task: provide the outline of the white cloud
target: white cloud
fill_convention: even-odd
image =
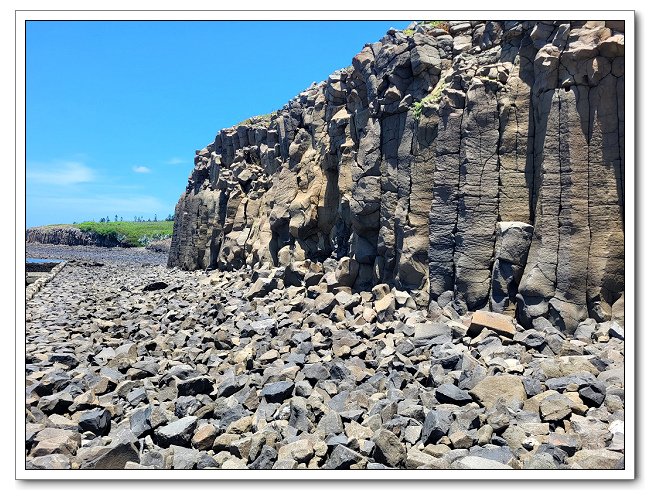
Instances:
[[[187,161],[181,158],[177,157],[173,157],[168,160],[164,163],[171,165],[177,165],[189,163]]]
[[[59,160],[48,163],[34,163],[28,162],[26,170],[26,178],[35,183],[64,186],[82,183],[86,183],[95,180],[96,176],[95,171],[86,165],[80,162],[68,161],[57,161]]]
[[[151,172],[151,169],[145,166],[138,165],[133,167],[133,171],[136,173],[146,174]]]

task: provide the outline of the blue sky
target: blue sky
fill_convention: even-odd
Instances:
[[[194,152],[213,141],[217,132],[250,116],[272,112],[315,81],[325,80],[332,71],[348,65],[365,43],[380,39],[390,27],[404,28],[408,21],[262,22],[104,22],[31,22],[27,24],[26,55],[26,222],[27,226],[77,222],[118,215],[129,221],[135,216],[163,218],[172,212],[192,169]]]

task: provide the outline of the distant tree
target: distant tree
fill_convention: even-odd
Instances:
[[[107,216],[106,218],[106,222],[110,222],[111,218],[110,220],[110,216]]]
[[[118,220],[118,215],[116,214],[114,218],[114,221],[117,222]]]
[[[106,220],[102,217],[100,220],[100,223],[104,223],[105,221]]]
[[[154,222],[157,222],[157,214],[154,214]]]
[[[120,222],[123,222],[123,217],[120,217]]]

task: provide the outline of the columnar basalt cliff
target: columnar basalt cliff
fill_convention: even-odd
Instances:
[[[304,260],[344,259],[345,277],[353,289],[368,289],[381,282],[409,292],[418,306],[453,301],[457,308],[486,309],[513,315],[526,327],[542,315],[560,329],[571,331],[585,318],[607,319],[624,301],[624,22],[562,22],[470,21],[443,24],[419,23],[404,31],[390,30],[381,41],[365,46],[348,66],[298,95],[281,110],[220,131],[214,142],[198,152],[186,191],[178,201],[169,265],[189,269],[208,268],[231,269],[263,263],[291,267]]]

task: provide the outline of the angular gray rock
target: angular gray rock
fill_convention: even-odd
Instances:
[[[422,429],[422,440],[424,444],[436,444],[442,437],[446,436],[449,431],[453,418],[452,414],[450,411],[443,409],[434,409],[427,414]]]
[[[155,434],[161,446],[168,447],[171,445],[188,446],[190,442],[197,424],[197,417],[193,416],[186,416],[156,429]]]
[[[436,398],[441,403],[449,403],[462,406],[473,401],[473,399],[467,391],[463,390],[452,384],[444,384],[436,388]]]
[[[282,402],[291,396],[294,388],[294,383],[290,381],[281,381],[265,385],[260,392],[260,396],[265,398],[268,402],[273,403]]]
[[[78,423],[80,431],[89,431],[98,436],[107,434],[110,431],[111,417],[110,413],[105,408],[97,408],[83,413],[80,417]]]
[[[401,443],[397,436],[391,431],[385,429],[381,429],[374,434],[372,439],[375,444],[374,458],[379,462],[392,467],[399,467],[405,462],[407,454],[405,445]]]

